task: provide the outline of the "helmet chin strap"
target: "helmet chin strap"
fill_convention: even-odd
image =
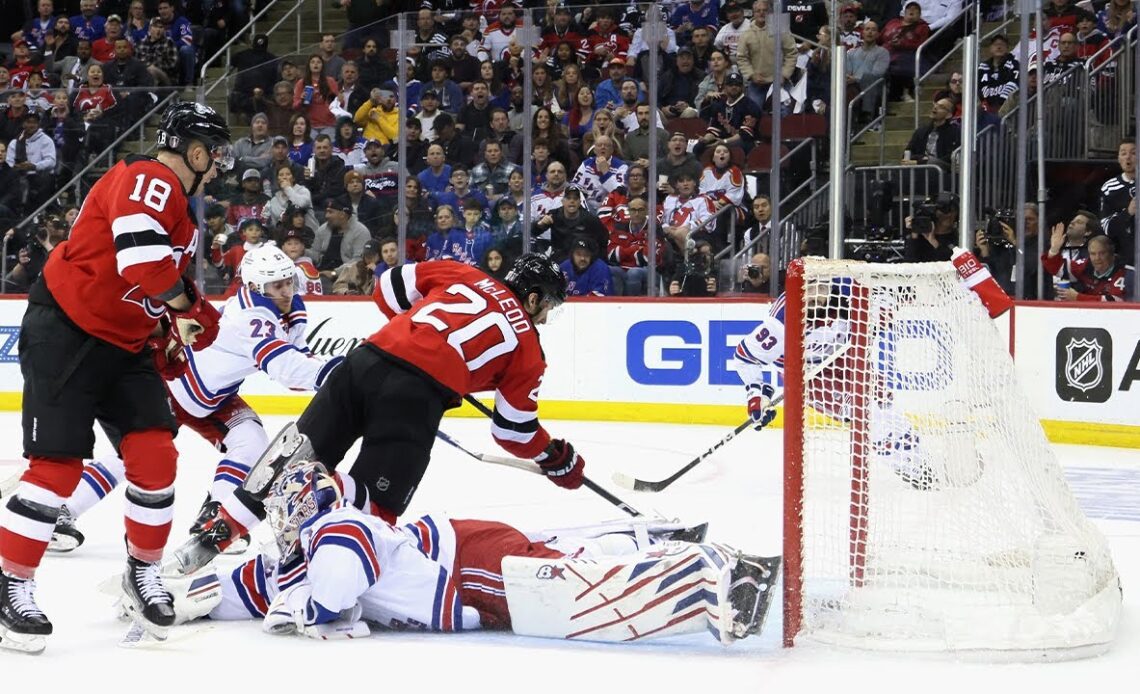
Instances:
[[[214,165],[212,158],[206,170],[200,172],[196,170],[189,160],[188,154],[189,150],[181,153],[182,158],[186,166],[194,175],[194,179],[187,193],[189,197],[195,196],[204,177]]]

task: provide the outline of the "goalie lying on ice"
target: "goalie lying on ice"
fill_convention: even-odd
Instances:
[[[600,641],[620,641],[710,631],[725,644],[760,631],[770,602],[780,559],[744,555],[723,545],[703,543],[704,527],[686,528],[677,523],[632,522],[527,534],[500,522],[426,516],[398,528],[343,502],[341,477],[331,475],[318,463],[303,462],[286,471],[275,484],[267,504],[281,559],[262,554],[219,577],[210,566],[192,575],[169,578],[179,623],[203,617],[218,620],[262,618],[264,631],[324,639],[367,636],[370,624],[385,628],[442,631],[507,628],[524,635]]]

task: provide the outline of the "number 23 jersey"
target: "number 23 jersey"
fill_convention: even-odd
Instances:
[[[496,390],[492,434],[499,445],[517,457],[534,458],[544,450],[551,439],[537,420],[538,391],[546,366],[536,328],[511,289],[472,266],[452,261],[441,260],[393,267],[376,282],[373,298],[390,322],[369,338],[370,343],[460,396],[482,391]]]
[[[51,292],[64,313],[86,333],[134,353],[140,350],[166,308],[159,296],[175,287],[197,248],[199,234],[189,210],[187,197],[177,176],[170,168],[150,157],[132,156],[114,166],[88,192],[69,237],[51,253],[42,274]]]

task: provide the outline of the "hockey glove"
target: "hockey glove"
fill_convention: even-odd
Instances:
[[[585,463],[581,456],[577,454],[572,445],[563,439],[553,439],[547,448],[535,461],[554,484],[567,489],[576,489],[582,485]]]
[[[168,323],[164,318],[164,334],[158,337],[154,337],[147,341],[147,345],[152,351],[152,358],[156,369],[161,377],[167,381],[176,380],[188,372],[188,362],[182,343],[174,337]]]
[[[747,409],[755,429],[760,430],[772,422],[776,415],[776,411],[771,402],[774,391],[773,385],[764,383],[759,384],[749,384],[746,388]]]
[[[173,329],[171,333],[185,346],[194,346],[201,350],[207,347],[217,338],[221,314],[202,295],[192,281],[184,281],[184,292],[192,304],[186,310],[179,311],[167,306]]]

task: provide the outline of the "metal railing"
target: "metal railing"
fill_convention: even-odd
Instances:
[[[944,167],[934,164],[853,167],[847,171],[847,197],[845,208],[857,226],[861,223],[865,228],[897,231],[896,238],[902,238],[905,228],[905,219],[910,215],[915,203],[947,190],[946,179],[949,173]],[[885,193],[881,186],[885,183],[889,185],[890,207],[879,202],[880,208],[876,209],[872,201],[876,188]]]
[[[255,15],[211,56],[199,68],[200,84],[197,95],[198,103],[207,104],[207,98],[220,85],[226,85],[226,91],[230,91],[233,72],[229,70],[232,47],[237,41],[247,34],[252,37],[255,31],[256,23],[283,0],[270,0],[270,2]],[[296,29],[295,33],[297,52],[301,47],[301,10],[305,0],[296,0],[294,6],[285,12],[265,33],[269,34],[281,26],[284,21],[292,15],[296,14]],[[224,55],[227,73],[212,84],[207,85],[207,70]],[[228,97],[225,101],[225,115],[228,122],[230,117]]]
[[[1083,150],[1079,156],[1089,159],[1094,153],[1103,155],[1117,152],[1119,142],[1129,130],[1128,124],[1134,117],[1132,110],[1136,98],[1134,73],[1135,67],[1134,52],[1137,48],[1137,27],[1133,26],[1124,38],[1108,42],[1101,49],[1085,60],[1084,68],[1089,78],[1082,92],[1081,111],[1085,125],[1083,132]]]
[[[980,219],[987,208],[1006,209],[1013,207],[1015,170],[1013,156],[1015,151],[1007,130],[1000,124],[990,124],[977,133],[975,177],[973,185],[974,189],[974,219]],[[961,146],[951,155],[955,171],[960,170]],[[951,175],[950,180],[951,191],[960,195],[957,175]]]
[[[888,89],[886,80],[886,76],[880,78],[858,93],[847,105],[847,142],[848,146],[846,161],[850,163],[850,146],[867,132],[878,126],[879,142],[879,153],[878,162],[881,166],[884,163]],[[856,133],[851,133],[854,121],[854,110],[857,105],[861,105],[862,98],[876,89],[880,91],[880,106],[878,115],[871,120]]]
[[[915,128],[919,126],[920,118],[921,88],[923,83],[951,57],[957,53],[961,44],[961,39],[940,59],[923,73],[921,69],[923,49],[932,44],[939,35],[957,26],[959,17],[968,16],[974,11],[975,3],[971,2],[966,4],[955,18],[931,34],[918,48],[915,53],[914,66],[914,90]]]

